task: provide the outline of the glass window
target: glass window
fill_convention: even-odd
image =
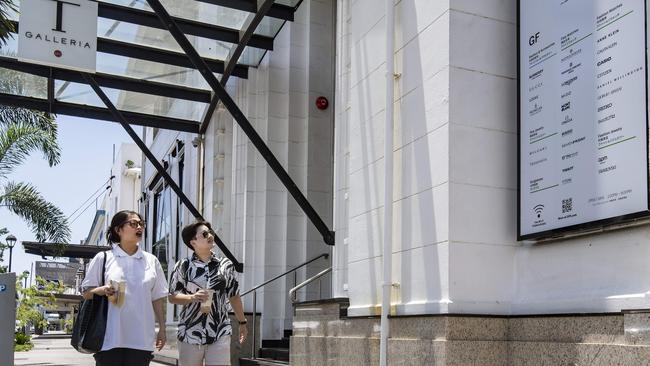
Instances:
[[[47,98],[47,79],[42,77],[37,76],[9,69],[0,68],[0,93],[24,96],[44,99]]]
[[[209,104],[191,101],[122,90],[103,87],[101,88],[119,110],[189,120],[199,121],[205,108]],[[87,105],[105,108],[105,104],[89,85],[57,80],[55,82],[55,99],[58,101],[71,103],[81,105]]]
[[[168,272],[168,250],[171,239],[172,227],[171,216],[171,189],[167,185],[163,183],[162,188],[154,195],[154,227],[152,253],[157,257],[161,264],[166,277]]]

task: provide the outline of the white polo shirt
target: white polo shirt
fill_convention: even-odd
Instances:
[[[126,281],[125,301],[120,308],[109,302],[107,324],[102,351],[109,350],[113,348],[127,348],[150,351],[154,350],[155,336],[155,317],[152,302],[168,295],[168,285],[162,268],[157,258],[153,255],[143,251],[139,248],[136,253],[130,256],[117,245],[113,245],[112,250],[106,251],[106,267],[104,284],[109,284],[109,280],[120,281]],[[101,277],[104,254],[99,252],[91,261],[88,267],[85,279],[82,284],[82,289],[101,286]]]

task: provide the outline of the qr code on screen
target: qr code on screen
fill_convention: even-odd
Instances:
[[[572,211],[572,198],[567,198],[569,199],[563,199],[562,202],[562,213],[566,213]]]

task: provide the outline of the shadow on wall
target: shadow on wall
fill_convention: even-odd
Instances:
[[[396,115],[393,135],[397,137],[394,143],[394,206],[393,224],[396,229],[393,236],[393,259],[394,281],[410,284],[402,287],[401,293],[396,300],[400,303],[431,301],[436,302],[448,297],[446,293],[447,284],[442,282],[439,271],[438,236],[435,223],[437,219],[434,208],[440,203],[434,200],[434,182],[431,169],[436,166],[447,166],[447,164],[436,164],[436,159],[448,159],[447,155],[435,156],[430,142],[426,114],[426,102],[423,89],[424,75],[421,59],[421,47],[427,48],[416,38],[410,41],[410,51],[400,53],[409,60],[401,63],[409,65],[408,70],[403,70],[402,79],[407,73],[409,80],[419,80],[421,84],[413,90],[404,91],[395,83]],[[357,124],[359,129],[358,140],[361,164],[352,168],[361,170],[359,175],[364,185],[362,202],[366,202],[368,212],[357,212],[357,224],[363,227],[364,232],[360,234],[367,242],[357,244],[365,245],[365,258],[370,258],[366,272],[370,284],[368,300],[378,303],[380,299],[381,265],[383,222],[383,161],[385,110],[385,61],[377,68],[369,57],[376,54],[368,37],[364,36],[355,47],[354,59],[356,70],[362,70],[368,74],[353,90],[358,95],[350,99],[359,101],[351,107],[359,110],[351,116],[357,116],[358,120],[351,120],[351,124]],[[417,34],[418,25],[415,21],[415,9],[404,9],[413,13],[402,13],[403,19],[410,19],[399,26],[406,28],[401,34]],[[400,111],[403,91],[410,98],[409,109]],[[381,33],[385,28],[385,21],[379,21],[370,32]],[[405,38],[401,43],[409,42]]]
[[[401,52],[401,64],[410,66],[402,70],[401,80],[419,80],[420,84],[412,90],[403,90],[403,83],[395,83],[395,107],[396,111],[394,133],[396,137],[394,148],[402,149],[402,153],[396,155],[401,159],[395,162],[395,172],[410,166],[406,174],[395,174],[396,186],[402,190],[394,192],[394,198],[400,201],[394,214],[394,218],[401,221],[400,232],[395,233],[393,247],[398,247],[402,251],[396,259],[401,266],[400,274],[401,282],[411,284],[407,286],[401,286],[401,302],[421,301],[423,296],[427,302],[439,302],[448,297],[446,290],[448,286],[442,282],[440,270],[439,246],[434,243],[440,242],[436,228],[436,221],[443,218],[436,217],[434,207],[439,204],[434,196],[434,182],[431,169],[436,166],[436,159],[448,159],[447,155],[437,156],[430,145],[429,135],[434,130],[429,130],[426,107],[427,103],[424,93],[424,76],[427,70],[422,69],[422,52],[436,52],[421,43],[417,37],[411,40],[403,38],[400,43],[404,48],[408,44],[411,52]],[[418,34],[418,26],[415,6],[402,6],[402,14],[396,13],[396,20],[402,29],[399,35]],[[408,110],[401,108],[407,95],[409,99]],[[418,249],[423,252],[416,256]]]

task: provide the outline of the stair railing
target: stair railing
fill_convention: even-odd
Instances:
[[[291,273],[294,273],[294,286],[296,281],[296,271],[301,268],[321,258],[327,259],[330,255],[327,253],[323,253],[318,256],[311,259],[289,270],[246,291],[240,294],[240,297],[243,297],[248,294],[252,292],[253,294],[253,298],[252,331],[252,335],[251,358],[254,359],[257,357],[256,337],[256,321],[257,309],[256,305],[257,301],[257,290],[262,287]]]
[[[319,290],[320,292],[321,282],[321,277],[328,273],[332,272],[332,267],[329,267],[310,278],[292,288],[289,292],[289,296],[293,304],[294,303],[296,302],[296,294],[298,290],[304,287],[317,280],[319,281]]]

